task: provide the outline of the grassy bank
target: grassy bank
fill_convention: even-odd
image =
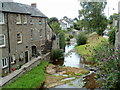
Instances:
[[[41,82],[43,82],[45,79],[45,73],[44,73],[46,65],[48,65],[48,62],[44,61],[42,61],[39,66],[38,66],[34,68],[30,71],[26,73],[19,78],[14,82],[4,88],[32,88],[39,87]]]
[[[97,33],[93,33],[88,36],[88,40],[87,44],[78,46],[76,46],[75,50],[76,52],[87,60],[89,61],[93,61],[93,57],[92,57],[94,54],[94,50],[97,46],[103,42],[107,42],[108,40],[101,36],[98,36]]]

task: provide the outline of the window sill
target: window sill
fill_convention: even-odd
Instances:
[[[0,24],[6,24],[4,22],[0,22]]]
[[[19,25],[23,23],[20,22],[15,23]]]
[[[22,41],[18,42],[16,43],[18,44],[22,44]]]
[[[28,23],[26,22],[22,23],[25,25]]]
[[[3,67],[1,68],[4,69],[8,67],[7,65]]]
[[[0,48],[5,48],[7,46],[5,45],[1,45]]]
[[[14,65],[15,63],[16,62],[11,62],[11,65]]]

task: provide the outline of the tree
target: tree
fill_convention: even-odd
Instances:
[[[54,22],[59,22],[58,19],[59,18],[54,17],[50,17],[52,18],[48,19],[48,23],[50,24]]]
[[[60,32],[61,28],[59,23],[57,22],[52,22],[50,25],[56,34],[58,34]]]
[[[101,31],[101,34],[107,26],[107,19],[103,13],[104,10],[107,3],[105,2],[81,2],[80,5],[81,5],[83,9],[79,12],[81,17],[83,17],[83,20],[82,20],[84,24],[84,27],[87,28],[88,33],[89,32],[91,32],[99,30]]]

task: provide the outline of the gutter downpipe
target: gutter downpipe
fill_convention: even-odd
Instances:
[[[9,23],[8,14],[7,12],[7,30],[8,42],[8,49],[9,55],[8,53],[9,59],[8,63],[9,73],[11,72],[10,58],[11,49],[10,46],[10,38],[9,29],[9,25],[8,21]]]

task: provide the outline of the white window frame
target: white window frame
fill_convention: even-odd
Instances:
[[[23,24],[27,24],[27,15],[24,15]]]
[[[17,35],[20,34],[21,41],[18,41],[18,36],[17,38],[17,42],[18,44],[22,43],[22,33],[18,32]]]
[[[7,58],[2,58],[2,68],[4,68],[8,67],[8,65]],[[6,65],[3,65],[3,63],[5,64],[6,62]],[[3,60],[4,60],[5,61],[3,61]]]
[[[5,47],[6,46],[5,41],[5,35],[4,34],[0,34],[0,36],[4,36],[4,44],[2,45],[0,45],[0,47]]]
[[[4,18],[4,13],[0,12],[0,20],[1,18],[0,24],[4,24],[5,23]]]
[[[16,24],[21,24],[22,23],[21,20],[21,16],[22,15],[18,14],[16,16]]]
[[[10,63],[13,64],[15,63],[15,55],[13,55],[10,57],[14,60]]]

